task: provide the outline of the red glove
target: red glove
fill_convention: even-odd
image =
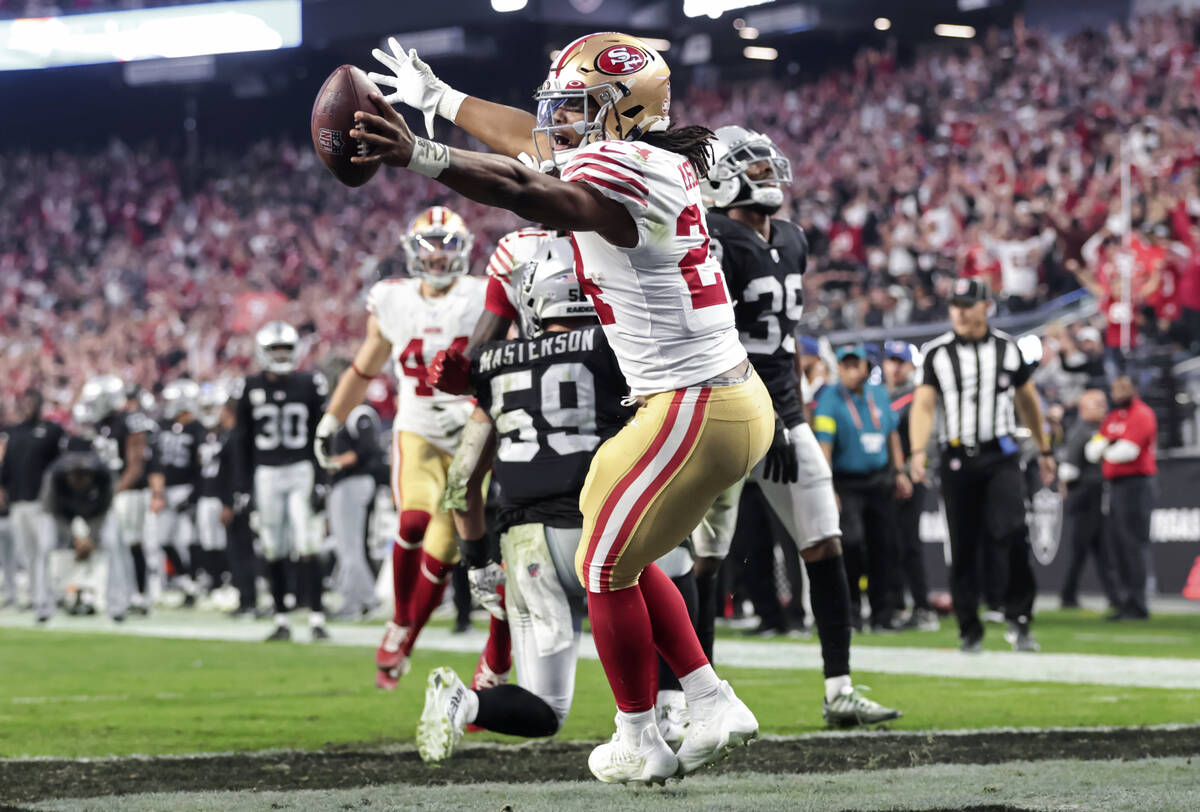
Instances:
[[[439,351],[427,369],[427,382],[437,389],[450,394],[459,395],[467,394],[471,391],[470,382],[470,360],[457,349],[451,349]]]

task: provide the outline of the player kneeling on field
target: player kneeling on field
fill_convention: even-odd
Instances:
[[[584,594],[573,567],[583,523],[578,500],[595,448],[619,430],[634,411],[620,402],[628,388],[588,300],[575,277],[570,239],[561,237],[540,245],[533,260],[513,270],[524,339],[485,343],[470,373],[479,404],[450,470],[445,504],[455,507],[460,537],[480,541],[464,543],[463,558],[468,562],[473,590],[494,615],[505,611],[494,588],[506,579],[505,600],[519,684],[470,691],[450,668],[437,668],[429,675],[425,705],[416,734],[422,759],[432,763],[450,757],[468,723],[496,732],[531,737],[554,735],[565,720],[572,700]],[[507,577],[489,558],[483,536],[483,507],[478,483],[491,467],[500,492],[498,519]]]

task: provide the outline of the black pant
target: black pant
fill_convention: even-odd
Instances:
[[[256,583],[257,565],[253,548],[254,536],[249,523],[248,511],[235,512],[232,522],[227,527],[227,554],[233,585],[239,593],[239,608],[252,609],[257,605]]]
[[[803,579],[796,546],[779,523],[758,486],[751,483],[744,488],[739,505],[739,513],[728,559],[731,565],[722,568],[734,582],[732,591],[736,594],[741,588],[753,604],[755,613],[764,626],[779,629],[803,627],[805,619],[802,600]],[[781,544],[792,597],[786,609],[781,602],[775,580],[775,544]]]
[[[980,594],[980,563],[983,558],[1003,570],[996,574],[996,582],[1004,584],[1004,609],[1007,620],[1025,623],[1031,619],[1036,587],[1026,526],[1023,477],[1016,455],[1006,455],[998,451],[982,451],[976,456],[967,456],[947,451],[941,467],[942,492],[951,543],[951,589],[960,636],[968,640],[983,638],[983,627],[978,617]]]
[[[1078,583],[1089,556],[1094,556],[1098,576],[1107,599],[1114,608],[1120,608],[1116,577],[1110,550],[1105,540],[1104,519],[1102,514],[1103,490],[1101,483],[1071,486],[1064,507],[1064,518],[1061,537],[1062,548],[1070,556],[1061,591],[1061,597],[1064,604],[1078,603]]]
[[[841,504],[840,519],[844,552],[852,606],[862,607],[859,583],[864,570],[868,578],[868,598],[871,605],[871,625],[887,625],[891,620],[894,611],[889,596],[889,576],[896,568],[894,533],[895,518],[894,501],[895,480],[888,468],[868,475],[834,473],[834,486]]]
[[[891,578],[892,604],[897,611],[903,609],[905,604],[904,593],[906,587],[912,597],[915,609],[929,609],[928,587],[924,564],[923,548],[920,536],[920,518],[928,487],[923,483],[918,483],[914,485],[912,497],[906,500],[896,500],[895,505],[895,531],[894,535],[898,567],[894,567],[894,574]]]
[[[1109,531],[1110,547],[1114,553],[1119,587],[1119,609],[1139,615],[1148,615],[1147,592],[1147,568],[1146,555],[1150,545],[1150,519],[1154,498],[1153,480],[1146,476],[1135,475],[1108,480]]]

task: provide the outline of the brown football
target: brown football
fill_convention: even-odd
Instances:
[[[351,162],[351,157],[358,154],[359,143],[349,136],[354,124],[354,113],[358,110],[374,111],[374,106],[367,95],[378,90],[361,69],[351,65],[341,65],[327,78],[317,95],[311,114],[311,137],[316,153],[332,174],[345,185],[355,188],[364,184],[377,172],[378,165],[356,165]]]

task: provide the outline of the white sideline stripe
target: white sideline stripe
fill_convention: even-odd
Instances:
[[[966,655],[956,650],[852,645],[852,669],[871,672],[957,678],[1184,689],[1200,690],[1200,660],[1192,659],[1073,654],[996,652]],[[242,621],[202,614],[160,611],[148,619],[131,619],[119,625],[99,616],[77,618],[55,617],[40,631],[125,634],[132,636],[199,640],[262,641],[274,626],[268,621]],[[819,645],[812,643],[759,642],[718,639],[715,644],[717,665],[761,669],[822,669]],[[443,628],[426,628],[422,633],[419,646],[422,650],[477,654],[486,643],[486,633],[478,630],[456,635]],[[376,648],[384,625],[374,626],[336,625],[331,628],[332,645]],[[29,615],[0,611],[0,628],[31,628]],[[590,635],[583,635],[579,655],[589,659],[598,659]],[[295,630],[300,641],[306,632]]]

